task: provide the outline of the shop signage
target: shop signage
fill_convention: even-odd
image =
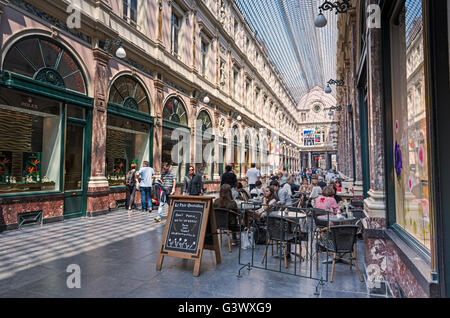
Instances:
[[[217,264],[221,263],[220,249],[216,229],[216,224],[213,207],[213,197],[174,196],[170,196],[171,203],[170,204],[168,218],[165,227],[162,241],[156,267],[157,270],[161,270],[164,257],[167,256],[191,260],[195,262],[193,276],[199,276],[203,250],[205,249],[215,251]]]

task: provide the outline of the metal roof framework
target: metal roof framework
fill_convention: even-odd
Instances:
[[[315,86],[325,88],[329,79],[336,79],[337,27],[337,15],[332,11],[323,12],[329,23],[323,28],[315,28],[314,20],[318,13],[323,0],[234,0],[247,22],[255,33],[257,38],[267,49],[268,56],[271,62],[280,73],[281,78],[297,104],[297,107],[302,109],[306,105],[301,105],[301,100],[308,100],[304,98]],[[332,96],[335,96],[335,88],[333,88]]]

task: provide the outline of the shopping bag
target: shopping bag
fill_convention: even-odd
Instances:
[[[241,247],[243,249],[248,249],[252,247],[252,243],[251,240],[253,240],[253,233],[247,229],[246,229],[242,232]]]

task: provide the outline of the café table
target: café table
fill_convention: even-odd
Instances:
[[[335,194],[343,199],[341,200],[350,200],[354,198],[354,194],[350,192],[338,192]]]

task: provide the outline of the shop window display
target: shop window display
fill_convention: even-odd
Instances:
[[[426,89],[424,58],[424,44],[422,10],[422,0],[407,0],[398,15],[397,23],[393,23],[392,32],[392,41],[393,45],[392,64],[397,66],[393,81],[393,142],[395,186],[396,223],[427,248],[430,249],[430,208],[429,199],[430,195],[429,182],[429,168],[428,155],[429,149],[427,129],[428,114],[426,108]]]
[[[50,191],[60,190],[61,158],[61,150],[62,134],[61,123],[62,103],[5,88],[0,88],[0,195],[23,192]]]
[[[184,177],[186,174],[186,166],[189,160],[189,147],[190,131],[186,128],[188,125],[188,114],[181,100],[176,97],[171,97],[166,101],[163,111],[163,119],[179,127],[173,137],[174,128],[163,127],[162,146],[162,162],[167,162],[172,164],[172,169],[177,176],[177,182],[184,182]]]
[[[131,164],[136,163],[139,167],[144,160],[148,160],[150,147],[150,125],[146,123],[108,114],[107,124],[106,153],[106,169],[107,177],[110,186],[121,186],[125,185],[125,178]]]
[[[197,120],[200,125],[200,131],[202,138],[201,154],[202,156],[201,164],[197,164],[197,171],[202,174],[205,180],[213,180],[213,173],[212,169],[213,165],[214,147],[214,141],[211,137],[212,133],[212,122],[211,118],[207,112],[203,110],[198,114]],[[198,159],[197,162],[201,162]]]

